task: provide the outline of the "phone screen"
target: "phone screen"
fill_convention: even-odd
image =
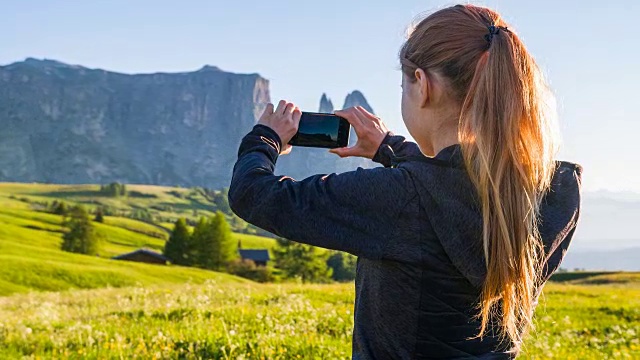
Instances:
[[[344,146],[345,128],[346,126],[346,133],[348,138],[349,123],[346,120],[332,114],[311,113],[303,112],[300,120],[298,132],[289,144],[296,146],[319,147],[332,148]]]

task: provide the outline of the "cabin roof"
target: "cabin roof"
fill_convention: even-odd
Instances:
[[[247,259],[255,261],[269,261],[270,259],[269,253],[267,249],[240,249],[239,251],[240,255],[243,259]]]
[[[169,259],[163,255],[159,253],[146,249],[142,248],[131,252],[119,255],[112,257],[112,259],[125,259],[130,257],[134,255],[141,254],[147,255],[161,260],[168,261],[169,261]]]

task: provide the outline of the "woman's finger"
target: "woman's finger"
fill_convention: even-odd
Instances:
[[[363,107],[362,106],[358,106],[356,107],[360,113],[366,117],[374,119],[378,118],[373,114],[371,113]]]
[[[361,115],[361,110],[357,107],[353,107],[349,109],[349,110],[353,112],[355,117],[362,123],[363,127],[367,126],[367,124],[368,122],[363,120],[365,116]]]
[[[263,118],[269,115],[273,114],[274,109],[274,105],[272,103],[268,103],[264,110],[262,115],[261,118]]]
[[[282,155],[289,154],[292,150],[292,145],[286,144],[280,153]]]
[[[334,148],[329,150],[329,152],[336,154],[342,158],[344,157],[353,156],[359,156],[359,152],[357,148],[355,146],[353,147],[348,147]]]
[[[287,103],[283,112],[283,114],[289,114],[293,113],[293,112],[296,107],[293,103]]]
[[[363,125],[361,120],[350,110],[352,108],[345,110],[338,110],[333,113],[336,115],[345,118],[356,130],[360,129]]]
[[[294,110],[293,111],[293,118],[294,122],[296,125],[299,124],[301,117],[302,112],[299,107],[296,106]]]
[[[362,114],[368,119],[376,123],[383,123],[381,119],[372,113],[371,113],[364,108],[360,106],[359,109],[360,107],[361,114]]]
[[[276,114],[284,114],[284,111],[286,107],[287,102],[284,100],[280,100],[277,107],[275,111]]]
[[[354,114],[364,126],[366,126],[372,122],[372,120],[368,118],[366,114],[367,112],[363,108],[357,107],[359,108],[355,108]]]

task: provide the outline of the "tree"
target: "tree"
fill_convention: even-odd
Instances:
[[[223,270],[230,261],[237,257],[237,244],[234,240],[229,225],[226,220],[224,215],[221,211],[217,211],[215,215],[208,220],[204,229],[195,240],[195,246],[197,250],[198,258],[198,265],[207,269],[216,270]]]
[[[331,269],[326,265],[327,253],[321,253],[316,247],[309,245],[290,241],[282,238],[277,238],[277,246],[273,249],[276,267],[282,270],[286,277],[291,278],[300,278],[303,283],[312,282],[328,282],[331,278]]]
[[[201,217],[195,225],[191,238],[186,247],[184,252],[186,260],[185,265],[194,266],[202,266],[201,262],[201,258],[200,251],[203,245],[202,244],[206,242],[206,238],[209,237],[209,230],[208,221],[205,217]]]
[[[52,204],[52,212],[55,214],[64,216],[67,214],[68,210],[66,203],[62,202],[54,201]]]
[[[184,218],[180,218],[175,222],[173,230],[168,241],[166,242],[163,250],[163,254],[170,259],[173,264],[180,265],[189,265],[189,248],[191,240],[191,236],[188,229]]]
[[[104,221],[104,216],[102,208],[98,207],[100,208],[97,208],[94,220],[96,222],[103,223]]]
[[[348,253],[340,252],[335,250],[329,257],[327,261],[327,265],[332,269],[332,278],[337,281],[350,281],[354,280],[356,275],[356,271],[357,257]]]
[[[91,222],[88,214],[84,208],[80,206],[73,206],[68,212],[68,217],[65,217],[63,224],[68,229],[63,236],[63,241],[61,247],[63,251],[92,255],[97,254],[99,246],[99,239]]]
[[[107,185],[101,185],[100,190],[100,192],[108,196],[114,197],[125,196],[127,193],[126,187],[124,184],[120,184],[120,183],[115,182]]]
[[[144,222],[153,222],[153,217],[149,211],[149,210],[145,208],[139,209],[141,208],[132,209],[130,217],[134,219],[140,220]]]

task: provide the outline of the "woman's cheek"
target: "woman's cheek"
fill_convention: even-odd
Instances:
[[[406,93],[405,91],[402,92],[401,101],[401,114],[404,122],[407,127],[408,129],[409,127],[410,119],[412,118],[410,109],[409,98]]]

